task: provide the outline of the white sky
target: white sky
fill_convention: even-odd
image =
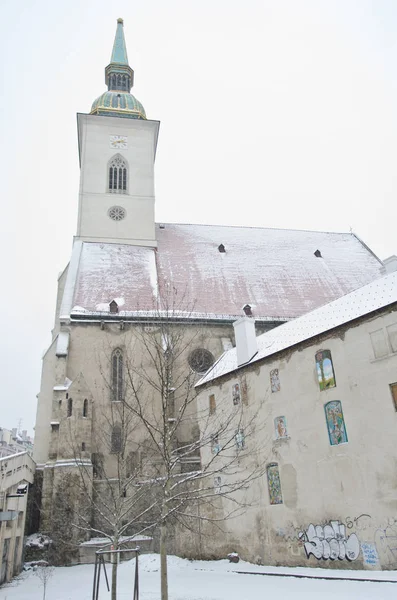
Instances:
[[[135,71],[134,95],[144,104],[148,118],[161,120],[156,170],[156,221],[224,224],[339,231],[353,230],[382,258],[396,253],[397,131],[397,3],[393,0],[202,0],[158,0],[106,2],[102,0],[3,0],[1,4],[2,29],[0,39],[2,108],[0,112],[2,183],[1,255],[2,259],[2,315],[0,427],[15,427],[22,418],[22,428],[33,429],[40,378],[42,351],[48,346],[53,323],[57,275],[68,262],[77,219],[78,167],[76,112],[89,112],[92,101],[105,90],[103,69],[109,62],[118,17],[123,17],[130,64]]]

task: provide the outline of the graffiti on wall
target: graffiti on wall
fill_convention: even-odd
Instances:
[[[361,542],[361,548],[363,556],[363,560],[364,564],[373,567],[379,566],[379,559],[376,548],[375,544],[367,542]]]
[[[329,560],[346,560],[352,561],[358,558],[360,551],[360,544],[357,536],[354,532],[350,536],[346,537],[346,529],[345,525],[336,520],[325,526],[310,524],[306,531],[300,531],[298,535],[299,539],[303,541],[307,559],[312,555],[318,559]]]
[[[346,527],[349,529],[353,528],[353,526],[358,530],[364,531],[370,527],[372,518],[369,514],[365,513],[361,513],[358,517],[354,517],[353,519],[349,516],[346,517],[345,520]]]
[[[331,401],[324,406],[326,419],[330,443],[332,445],[336,445],[344,443],[348,441],[344,419],[343,415],[342,406],[340,401]]]
[[[315,354],[316,367],[320,390],[322,391],[336,386],[335,376],[332,362],[331,353],[329,350],[320,350]]]
[[[375,541],[377,546],[380,550],[381,554],[384,555],[389,565],[395,565],[397,560],[397,519],[389,518],[386,526],[380,527],[376,530],[375,537]]]

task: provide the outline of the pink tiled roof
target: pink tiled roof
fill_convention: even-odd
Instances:
[[[257,352],[247,364],[239,367],[243,369],[247,366],[271,356],[281,351],[294,346],[338,327],[393,304],[397,303],[397,272],[393,272],[334,301],[318,308],[296,319],[283,324],[261,335],[256,338]],[[238,368],[237,353],[236,348],[233,348],[223,354],[215,364],[207,372],[196,385],[197,387],[233,371]]]
[[[294,318],[366,284],[381,276],[381,263],[354,234],[348,234],[240,227],[174,224],[165,224],[164,228],[156,226],[158,249],[106,243],[83,243],[74,293],[73,305],[94,312],[115,298],[123,300],[120,309],[127,312],[153,309],[153,297],[162,292],[167,281],[185,298],[187,307],[194,306],[194,312],[234,316],[242,314],[242,306],[251,304],[255,318]],[[224,254],[218,251],[219,244],[226,246]],[[321,259],[313,255],[316,250],[321,251]]]

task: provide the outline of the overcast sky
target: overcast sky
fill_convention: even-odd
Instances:
[[[76,112],[89,112],[93,100],[104,91],[104,68],[109,62],[118,17],[123,17],[130,65],[135,71],[134,95],[144,104],[148,118],[161,121],[156,168],[156,221],[224,224],[356,232],[381,259],[397,252],[396,230],[397,154],[397,4],[396,0],[177,0],[116,1],[92,0],[2,0],[0,45],[1,67],[1,198],[2,313],[0,426],[12,428],[22,419],[22,428],[33,429],[40,380],[42,352],[48,347],[53,323],[57,275],[67,264],[76,227],[79,177],[76,123]]]

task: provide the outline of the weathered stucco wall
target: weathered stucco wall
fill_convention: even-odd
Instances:
[[[207,555],[219,556],[236,549],[244,558],[266,564],[312,565],[354,568],[397,568],[397,453],[396,448],[397,414],[390,387],[397,379],[396,312],[386,312],[348,328],[341,328],[332,334],[301,345],[295,349],[220,379],[217,384],[204,388],[199,398],[199,408],[208,407],[209,396],[214,393],[217,404],[232,403],[232,387],[245,375],[248,403],[244,417],[248,422],[254,414],[258,428],[246,442],[245,457],[240,459],[240,464],[249,470],[251,460],[250,449],[258,449],[264,474],[250,485],[253,506],[238,518],[224,522],[225,535],[213,535],[206,538]],[[334,388],[328,364],[323,365],[328,386],[321,392],[315,354],[320,350],[330,350],[336,384]],[[273,478],[273,501],[280,503],[271,504],[267,470],[269,464]],[[228,508],[227,501],[219,497],[216,502],[225,512]],[[211,450],[203,450],[203,461],[209,460]],[[340,406],[328,402],[341,402],[344,422],[341,418]],[[277,493],[277,475],[281,486]],[[326,417],[328,407],[329,431]],[[214,414],[214,431],[217,426]]]

